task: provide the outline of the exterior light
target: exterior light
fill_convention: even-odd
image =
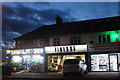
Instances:
[[[6,58],[8,58],[7,56]]]

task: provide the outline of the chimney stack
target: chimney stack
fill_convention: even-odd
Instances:
[[[62,24],[62,20],[60,16],[58,15],[57,14],[56,20],[56,24]]]

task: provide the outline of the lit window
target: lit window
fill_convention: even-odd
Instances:
[[[80,36],[73,36],[75,37],[70,37],[70,44],[73,45],[80,44],[81,43]]]

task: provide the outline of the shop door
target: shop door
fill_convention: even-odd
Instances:
[[[109,55],[109,60],[110,64],[109,68],[110,66],[110,71],[118,71],[118,64],[117,66],[118,60],[118,56],[114,54],[110,54],[112,55]]]

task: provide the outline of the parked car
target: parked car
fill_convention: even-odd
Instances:
[[[84,75],[82,74],[87,73],[88,69],[87,71],[87,66],[84,62],[83,60],[79,59],[66,59],[63,64],[63,75],[66,76],[68,74],[73,74]]]

